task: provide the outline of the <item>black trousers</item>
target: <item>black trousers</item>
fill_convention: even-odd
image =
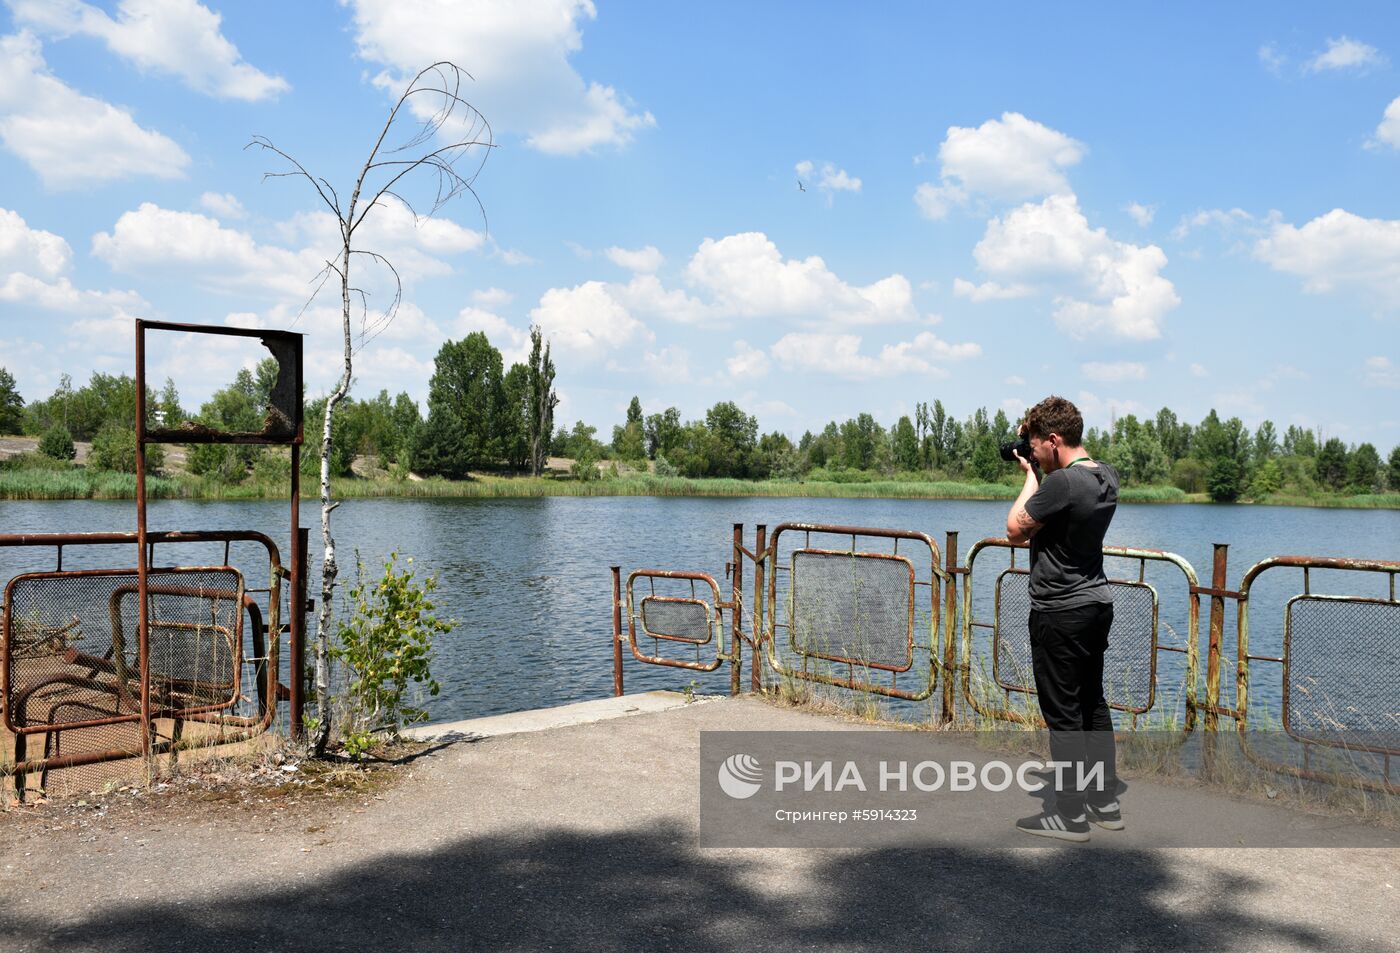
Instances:
[[[1112,603],[1096,603],[1057,611],[1031,610],[1029,624],[1033,671],[1041,711],[1049,730],[1052,759],[1070,764],[1057,775],[1056,794],[1059,813],[1069,816],[1081,815],[1086,797],[1094,804],[1105,804],[1117,798],[1116,756],[1111,715],[1103,692],[1103,664],[1114,613]],[[1079,778],[1091,779],[1088,785],[1079,784]]]

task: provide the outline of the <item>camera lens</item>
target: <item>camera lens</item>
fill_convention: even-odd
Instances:
[[[1000,445],[999,449],[1001,458],[1005,461],[1012,462],[1016,459],[1015,454],[1019,454],[1021,458],[1029,462],[1033,460],[1028,438],[1021,436],[1017,441]]]

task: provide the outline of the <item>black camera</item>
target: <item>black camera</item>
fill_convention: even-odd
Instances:
[[[1014,443],[1001,444],[999,449],[1001,458],[1008,462],[1015,462],[1015,454],[1019,454],[1025,461],[1035,464],[1028,438],[1021,435]]]

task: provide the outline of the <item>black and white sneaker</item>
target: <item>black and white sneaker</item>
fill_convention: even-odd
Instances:
[[[1115,800],[1101,806],[1096,806],[1092,804],[1086,804],[1086,810],[1087,820],[1107,830],[1123,830],[1125,826],[1121,816],[1119,801]]]
[[[1090,826],[1086,817],[1082,814],[1074,818],[1067,818],[1057,812],[1048,812],[1043,814],[1022,818],[1016,822],[1016,828],[1024,833],[1075,842],[1084,842],[1090,839]]]

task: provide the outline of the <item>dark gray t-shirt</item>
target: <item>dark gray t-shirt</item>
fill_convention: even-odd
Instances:
[[[1058,470],[1045,476],[1036,492],[1027,502],[1025,508],[1030,517],[1043,525],[1030,542],[1030,568],[1029,591],[1032,609],[1050,611],[1113,601],[1103,570],[1102,545],[1117,504],[1120,477],[1110,465],[1099,463],[1094,467],[1078,465]]]

